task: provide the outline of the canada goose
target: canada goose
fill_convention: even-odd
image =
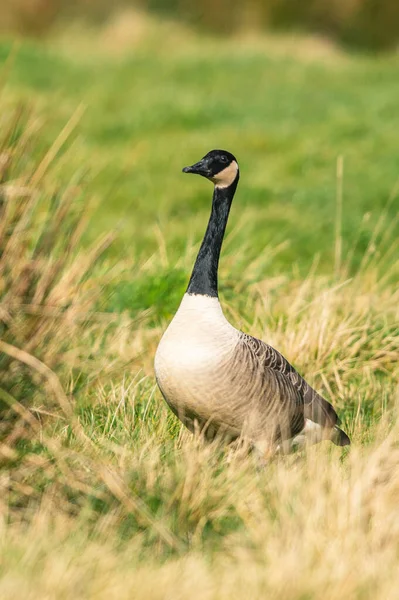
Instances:
[[[351,444],[349,438],[338,426],[339,420],[334,408],[311,387],[279,352],[267,344],[234,328],[225,318],[218,297],[218,264],[223,239],[231,205],[239,179],[238,162],[230,152],[214,149],[195,164],[184,168],[182,172],[198,174],[213,182],[214,188],[211,213],[205,235],[194,266],[187,290],[178,310],[159,343],[155,358],[156,379],[163,396],[171,409],[192,432],[198,427],[209,440],[219,433],[232,440],[242,437],[261,453],[267,455],[327,439],[340,446]]]

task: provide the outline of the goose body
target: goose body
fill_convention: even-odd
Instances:
[[[349,438],[338,427],[338,417],[332,406],[313,389],[307,383],[280,353],[266,343],[236,329],[225,318],[218,297],[217,271],[221,246],[231,204],[239,179],[238,165],[234,156],[225,151],[216,150],[209,153],[198,163],[183,170],[205,176],[214,183],[212,210],[206,233],[193,270],[189,285],[176,314],[160,341],[155,358],[155,372],[158,385],[169,407],[192,432],[199,428],[208,439],[220,434],[231,440],[242,437],[261,452],[269,452],[328,439],[339,445],[350,444]]]

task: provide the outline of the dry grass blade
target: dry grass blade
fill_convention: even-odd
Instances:
[[[57,376],[49,367],[33,356],[25,351],[0,340],[0,351],[12,358],[21,362],[27,365],[36,371],[46,379],[66,417],[72,417],[72,408],[70,403]]]
[[[133,495],[131,490],[126,489],[125,485],[121,478],[116,473],[104,468],[100,471],[100,476],[111,492],[122,504],[128,512],[138,516],[139,521],[143,521],[145,526],[152,528],[156,531],[164,542],[173,549],[183,551],[185,547],[175,535],[159,522],[152,517],[144,503],[140,498]]]
[[[60,150],[76,127],[85,111],[85,106],[81,103],[60,133],[47,153],[30,179],[29,182],[30,187],[34,188],[37,186],[52,163]]]

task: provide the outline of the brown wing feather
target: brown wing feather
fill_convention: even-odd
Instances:
[[[276,350],[271,346],[262,341],[247,334],[243,334],[243,342],[248,345],[261,363],[265,369],[270,369],[275,372],[283,375],[294,387],[298,393],[303,407],[303,412],[304,416],[321,425],[327,427],[333,427],[339,423],[339,418],[332,405],[313,389],[299,374],[283,355]]]

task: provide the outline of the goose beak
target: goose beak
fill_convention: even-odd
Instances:
[[[210,177],[211,173],[209,168],[205,160],[203,160],[203,159],[191,166],[184,167],[182,170],[185,173],[189,173],[198,174],[205,177]]]

